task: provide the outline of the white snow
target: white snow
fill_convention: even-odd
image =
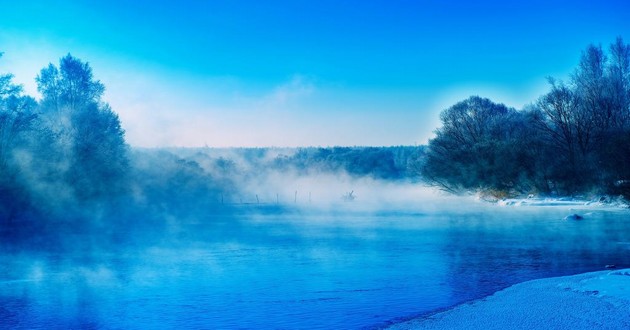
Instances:
[[[498,200],[497,204],[501,206],[567,206],[571,207],[574,206],[596,208],[608,207],[613,208],[618,208],[627,207],[627,205],[623,199],[618,197],[616,198],[603,198],[592,200],[566,197],[562,198],[544,198],[531,197],[519,199],[517,198],[511,199],[506,199]]]
[[[515,285],[485,298],[461,305],[449,310],[393,325],[391,329],[558,329],[630,329],[630,269],[596,272],[564,277],[552,278],[530,281]]]

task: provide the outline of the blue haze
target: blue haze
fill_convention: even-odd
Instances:
[[[219,149],[174,149],[186,157],[160,149],[126,148],[125,141],[134,146],[390,145],[424,143],[436,126],[439,110],[470,94],[480,94],[519,108],[539,95],[546,75],[568,77],[585,45],[596,40],[606,44],[619,35],[630,40],[627,1],[573,1],[516,3],[483,1],[474,4],[400,1],[188,2],[178,6],[166,1],[137,2],[21,1],[0,6],[0,73],[12,72],[28,94],[37,95],[33,78],[39,69],[69,52],[89,62],[108,90],[102,98],[89,99],[91,108],[74,109],[81,120],[46,132],[46,124],[68,120],[44,110],[53,119],[25,129],[24,139],[5,152],[6,168],[15,171],[3,177],[0,239],[0,328],[349,328],[378,327],[478,298],[524,280],[603,269],[606,264],[630,267],[630,232],[626,211],[488,207],[452,199],[446,202],[404,192],[404,187],[418,187],[417,176],[391,175],[374,176],[377,169],[415,171],[422,158],[383,156],[375,149],[363,163],[351,153],[326,172],[318,157],[302,169],[266,166],[289,158],[260,149],[245,149],[269,162],[249,162],[208,156]],[[357,203],[340,203],[340,195],[357,189]],[[119,115],[127,136],[117,127],[118,117],[100,102],[106,100]],[[584,221],[565,221],[565,215],[576,212],[584,215]],[[85,157],[68,157],[75,143]],[[116,148],[108,149],[102,141],[113,135]],[[120,176],[105,171],[118,161]],[[68,133],[73,146],[54,139]],[[311,205],[311,194],[323,200],[321,205]],[[224,156],[239,152],[223,148]]]

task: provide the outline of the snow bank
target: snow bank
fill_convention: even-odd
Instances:
[[[511,199],[498,200],[496,204],[503,206],[567,206],[572,207],[576,206],[585,207],[600,208],[604,207],[617,208],[628,207],[627,202],[621,198],[615,198],[603,197],[593,200],[587,200],[575,198],[535,198]]]
[[[630,269],[595,272],[571,276],[530,281],[515,285],[485,298],[461,305],[447,311],[419,318],[406,322],[394,325],[390,329],[559,329],[630,329]]]

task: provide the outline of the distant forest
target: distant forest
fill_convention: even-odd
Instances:
[[[603,194],[630,196],[630,46],[619,37],[606,51],[600,46],[590,45],[582,53],[579,63],[567,82],[549,78],[550,91],[520,111],[478,96],[470,97],[441,112],[442,127],[436,130],[436,137],[429,142],[426,159],[421,169],[424,181],[452,192],[477,191],[499,198],[524,194],[560,195],[567,196]]]
[[[171,214],[181,216],[222,203],[239,192],[239,182],[272,173],[292,173],[298,175],[310,175],[319,173],[342,174],[350,177],[392,181],[407,181],[433,185],[454,193],[477,192],[498,198],[527,194],[555,195],[620,194],[630,198],[630,47],[620,38],[605,51],[599,46],[592,45],[583,51],[579,64],[567,82],[549,78],[550,91],[520,111],[474,95],[441,112],[442,125],[428,146],[216,149],[208,148],[178,149],[152,149],[132,148],[127,145],[118,115],[101,98],[106,87],[94,77],[90,65],[70,55],[61,58],[58,65],[51,64],[41,70],[36,80],[41,99],[23,94],[21,87],[13,83],[11,74],[0,75],[0,231],[26,223],[36,225],[44,219],[87,219],[95,217],[110,217],[127,224],[140,216]]]
[[[163,149],[181,157],[202,164],[213,173],[237,177],[249,173],[253,175],[276,171],[285,173],[290,172],[300,175],[310,175],[320,173],[343,173],[355,177],[368,177],[385,180],[407,180],[418,181],[420,177],[420,165],[427,146],[356,147],[317,147],[283,148],[272,147],[268,148],[169,148]]]

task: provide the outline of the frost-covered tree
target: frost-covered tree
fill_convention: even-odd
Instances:
[[[564,194],[572,194],[590,184],[590,180],[585,182],[584,178],[588,178],[588,166],[590,162],[588,158],[592,149],[593,130],[585,128],[590,125],[591,118],[581,110],[575,90],[563,83],[550,79],[551,91],[541,97],[532,110],[535,128],[539,130],[545,145],[545,152],[552,152],[556,156],[548,161],[553,163],[553,168],[548,179],[560,185],[555,185],[557,191]]]
[[[622,194],[630,198],[630,102],[630,46],[618,37],[606,53],[601,46],[590,45],[583,51],[576,69],[567,83],[549,78],[551,90],[521,112],[511,110],[485,99],[473,97],[461,102],[441,113],[442,127],[436,131],[436,137],[430,141],[428,151],[422,167],[422,174],[427,182],[452,191],[486,189],[565,194],[604,193]]]
[[[69,54],[59,60],[59,68],[51,63],[46,68],[42,69],[36,79],[38,86],[38,90],[43,96],[42,103],[47,106],[57,110],[65,108],[72,110],[78,110],[92,103],[99,103],[101,97],[105,90],[104,86],[99,80],[94,80],[92,70],[88,62],[83,62]]]
[[[29,147],[30,141],[29,133],[34,131],[34,127],[37,117],[35,110],[36,104],[35,99],[21,94],[21,86],[12,83],[12,74],[0,75],[0,220],[10,220],[17,209],[24,208],[29,202],[28,191],[22,181],[22,173],[19,154]]]
[[[614,106],[619,112],[617,127],[621,127],[625,129],[630,128],[630,45],[624,43],[621,37],[618,37],[614,43],[610,47],[610,61],[607,70],[610,93]]]
[[[9,74],[0,75],[0,167],[5,167],[11,152],[21,133],[29,129],[35,117],[34,109],[36,104],[34,99],[21,95],[21,86],[12,83],[13,76]]]
[[[561,82],[550,79],[551,91],[541,97],[536,104],[540,115],[536,116],[538,128],[542,130],[548,138],[550,144],[556,148],[574,163],[577,154],[586,152],[591,132],[583,129],[584,123],[581,122],[587,120],[579,110],[578,99],[573,89]]]
[[[630,186],[629,182],[630,176],[630,134],[630,45],[624,43],[620,37],[610,46],[609,55],[609,62],[606,69],[607,79],[607,91],[610,98],[611,106],[615,113],[615,121],[603,135],[601,147],[598,151],[598,159],[602,174],[602,185],[606,187],[608,191],[630,197]]]
[[[577,68],[571,78],[570,85],[550,79],[551,90],[537,101],[536,127],[542,132],[550,150],[558,156],[554,161],[555,167],[551,180],[555,182],[559,193],[578,193],[592,190],[607,191],[616,181],[623,180],[630,174],[623,170],[628,167],[618,162],[619,159],[629,159],[626,135],[628,131],[630,83],[629,69],[630,57],[630,47],[624,44],[622,39],[618,38],[611,46],[609,54],[604,53],[602,47],[590,45],[582,54]]]
[[[128,165],[127,148],[124,138],[124,131],[117,116],[106,103],[100,101],[105,88],[100,81],[94,79],[91,66],[68,54],[60,59],[59,67],[52,64],[42,70],[36,79],[40,93],[42,94],[41,111],[48,124],[56,135],[56,147],[62,157],[56,161],[66,165],[64,178],[74,190],[76,196],[82,199],[89,199],[118,193],[123,190],[125,173]]]

